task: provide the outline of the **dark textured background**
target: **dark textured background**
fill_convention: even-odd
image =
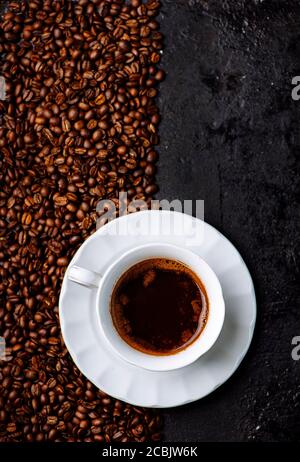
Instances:
[[[299,212],[296,195],[297,181],[297,162],[300,150],[300,103],[291,100],[291,77],[300,74],[300,1],[222,0],[163,0],[161,27],[166,39],[163,66],[167,72],[167,79],[161,86],[160,104],[162,116],[159,172],[160,198],[205,199],[205,219],[226,235],[240,250],[253,276],[258,300],[258,319],[253,343],[246,358],[238,370],[228,382],[208,397],[196,403],[165,411],[165,440],[171,441],[300,441],[300,363],[291,359],[291,341],[293,336],[300,335],[299,290],[296,282],[297,270],[297,216]]]

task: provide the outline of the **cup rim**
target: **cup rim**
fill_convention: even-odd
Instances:
[[[184,247],[169,243],[161,242],[153,242],[140,245],[130,249],[123,253],[107,268],[102,277],[97,291],[96,302],[97,317],[101,332],[110,349],[125,361],[137,367],[152,371],[168,371],[178,369],[187,366],[197,360],[209,350],[214,344],[219,336],[223,326],[225,315],[225,304],[221,286],[218,278],[207,262],[191,250]],[[197,338],[189,345],[178,352],[167,355],[154,355],[142,352],[134,348],[122,339],[115,327],[112,320],[110,309],[110,302],[113,289],[118,280],[124,272],[137,262],[157,257],[166,258],[171,258],[180,262],[189,267],[192,271],[196,273],[204,285],[209,302],[209,313],[207,322],[203,330]],[[109,284],[111,290],[104,311],[101,307],[101,297],[103,297],[103,290],[113,271],[117,269],[121,262],[143,250],[151,250],[155,248],[160,248],[162,253],[159,254],[155,253],[140,257],[120,271],[114,282]],[[216,293],[211,293],[207,286],[203,280],[203,273],[201,274],[184,259],[175,256],[175,251],[196,260],[212,281]],[[208,325],[211,326],[213,321],[217,321],[216,329],[211,329],[210,337],[206,341],[204,346],[203,337]],[[111,333],[104,327],[105,323],[103,318],[104,314],[109,321]],[[215,308],[212,309],[211,298],[215,304],[218,300],[218,313]],[[163,254],[169,250],[174,251],[174,255],[170,256]],[[117,342],[112,341],[113,338],[118,338]],[[217,312],[218,316],[214,316]]]

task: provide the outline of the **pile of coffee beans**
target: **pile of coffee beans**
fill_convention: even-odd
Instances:
[[[158,66],[163,41],[156,18],[159,11],[159,0],[122,0],[22,0],[8,2],[0,21],[0,74],[5,80],[6,97],[0,103],[0,333],[6,344],[7,359],[0,359],[0,441],[154,441],[160,439],[161,417],[153,411],[131,406],[109,397],[97,389],[81,375],[66,351],[59,328],[58,297],[65,269],[78,246],[94,231],[97,218],[96,205],[100,199],[112,199],[116,204],[120,191],[128,192],[128,199],[142,199],[148,202],[157,189],[154,178],[157,154],[153,147],[159,142],[157,132],[159,116],[155,98],[164,73]]]

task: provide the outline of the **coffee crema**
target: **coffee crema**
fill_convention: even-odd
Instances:
[[[209,301],[203,284],[199,278],[190,268],[178,261],[165,258],[151,258],[135,264],[124,273],[117,282],[113,290],[110,309],[113,323],[118,333],[124,341],[134,348],[145,353],[155,355],[165,355],[174,354],[184,349],[197,339],[205,327],[209,312]]]

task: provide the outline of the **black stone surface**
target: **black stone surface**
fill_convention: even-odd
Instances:
[[[297,233],[299,214],[296,191],[299,184],[298,159],[300,150],[300,103],[291,99],[291,77],[300,74],[300,1],[222,0],[163,0],[161,27],[167,41],[162,63],[168,77],[161,86],[160,106],[162,114],[160,156],[158,180],[160,187],[159,199],[205,199],[205,219],[226,235],[238,248],[248,265],[254,279],[258,303],[258,319],[253,342],[249,352],[239,369],[227,383],[205,399],[183,407],[165,410],[165,441],[294,441],[300,439],[299,403],[300,399],[300,362],[291,359],[292,337],[300,335],[299,290],[297,283],[299,243]]]

